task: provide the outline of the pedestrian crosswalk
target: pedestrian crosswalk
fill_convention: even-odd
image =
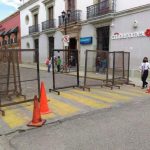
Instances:
[[[53,113],[42,115],[42,118],[51,120],[52,119],[63,118],[86,112],[93,110],[107,108],[113,107],[115,105],[119,103],[124,103],[132,101],[137,99],[137,97],[146,97],[150,96],[138,87],[124,86],[120,88],[122,89],[114,89],[112,90],[108,88],[103,88],[93,87],[90,92],[88,91],[82,91],[81,89],[75,88],[76,89],[61,90],[60,95],[57,95],[53,93],[47,93],[49,107],[52,109]],[[33,103],[34,102],[26,102],[28,103],[23,103],[16,106],[11,106],[3,108],[4,109],[6,114],[4,117],[0,116],[0,132],[4,129],[17,129],[18,127],[25,126],[32,119]],[[19,99],[13,99],[16,103]]]
[[[89,99],[91,98],[84,97],[81,95],[76,95],[63,92],[62,91],[61,96],[69,100],[71,100],[75,101],[84,105],[86,105],[90,107],[97,108],[102,108],[107,107],[107,104],[101,103],[96,102],[94,99]]]

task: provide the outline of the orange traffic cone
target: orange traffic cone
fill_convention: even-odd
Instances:
[[[149,87],[146,91],[146,93],[150,93],[150,85]]]
[[[43,119],[41,119],[41,117],[40,112],[38,99],[36,95],[34,98],[34,102],[33,115],[32,121],[31,121],[26,125],[29,126],[40,127],[41,126],[47,121]]]
[[[48,106],[48,102],[45,89],[44,84],[45,83],[41,82],[41,89],[40,93],[41,91],[40,102],[40,113],[43,114],[52,113],[52,109],[51,111]]]

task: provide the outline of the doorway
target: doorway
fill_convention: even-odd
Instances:
[[[97,48],[98,50],[109,51],[109,26],[107,26],[103,27],[97,28]]]
[[[76,38],[70,38],[69,45],[70,54],[69,55],[71,60],[70,64],[71,62],[71,66],[76,66],[77,56],[77,52],[76,53],[77,50],[77,42]],[[75,49],[76,51],[74,51]]]

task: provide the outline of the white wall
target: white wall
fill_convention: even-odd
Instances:
[[[63,49],[63,41],[62,40],[63,36],[62,32],[58,31],[56,31],[54,35],[54,45],[55,49]]]
[[[130,52],[131,58],[131,69],[139,69],[139,66],[143,58],[143,57],[148,56],[149,58],[150,54],[150,38],[145,36],[141,37],[139,37],[120,39],[114,40],[110,39],[110,51],[126,51]],[[130,33],[144,31],[145,33],[146,29],[149,29],[150,21],[149,17],[150,11],[146,11],[144,12],[143,12],[126,16],[123,16],[119,18],[117,18],[113,21],[114,25],[111,29],[110,33],[110,37],[116,33]],[[137,28],[133,28],[133,21],[136,19],[138,22],[138,26]]]
[[[116,11],[121,11],[127,9],[128,9],[140,6],[147,4],[150,4],[150,0],[116,0]]]
[[[93,37],[93,41],[92,44],[86,45],[80,45],[80,67],[81,69],[84,68],[85,62],[85,51],[88,50],[95,50],[96,48],[96,31],[94,26],[90,24],[86,24],[88,25],[83,25],[81,31],[81,37],[89,37],[89,36]],[[91,64],[92,67],[95,62],[94,59],[95,61],[94,57],[96,56],[92,55],[91,54],[91,59],[87,60],[91,62],[89,63],[88,61],[88,64]]]
[[[62,0],[57,0],[55,1],[54,10],[54,17],[56,20],[56,25],[57,27],[59,23],[58,22],[58,16],[61,16],[63,14],[61,13],[64,9],[65,11],[65,3],[64,2],[66,1]]]
[[[49,51],[48,42],[48,38],[46,34],[42,34],[41,36],[40,34],[39,41],[39,51],[40,63],[44,63],[48,55],[48,49]]]
[[[23,52],[21,53],[22,61],[23,62],[31,63],[35,60],[34,59],[33,60],[34,56],[33,52]],[[30,49],[33,49],[34,47],[34,42],[32,38],[25,38],[21,40],[21,43],[22,49],[26,49],[27,47],[26,43],[30,43]]]
[[[20,11],[21,27],[21,37],[23,37],[27,35],[29,35],[29,26],[32,26],[33,24],[33,17],[31,11],[30,13],[30,9],[37,5],[40,5],[38,18],[38,22],[40,26],[40,32],[41,30],[41,23],[44,21],[46,21],[46,12],[44,4],[39,1],[31,5],[23,10]],[[27,25],[25,21],[25,18],[27,14],[29,17],[29,24]]]

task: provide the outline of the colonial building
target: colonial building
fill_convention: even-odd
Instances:
[[[46,57],[50,56],[52,49],[60,49],[64,48],[63,41],[63,37],[66,33],[70,37],[69,48],[74,49],[78,49],[79,55],[80,64],[80,68],[84,68],[85,56],[85,49],[95,50],[97,49],[107,51],[125,51],[130,52],[131,56],[131,64],[130,66],[132,74],[130,75],[134,75],[134,70],[137,70],[144,56],[149,56],[149,34],[150,22],[149,18],[150,8],[150,4],[149,0],[143,0],[139,2],[139,0],[129,1],[131,0],[85,0],[35,0],[28,0],[19,8],[21,19],[21,30],[22,48],[34,48],[39,49],[40,55],[40,62],[43,63]],[[91,59],[91,66],[95,61],[94,55]]]
[[[16,12],[0,22],[0,49],[6,49],[10,48],[11,49],[13,48],[17,49],[21,48],[21,42],[20,38],[21,40],[20,29],[20,12],[18,11]]]
[[[149,45],[150,35],[149,31],[150,27],[150,22],[149,18],[150,10],[150,1],[148,0],[139,1],[137,0],[132,1],[128,0],[94,0],[95,4],[87,7],[87,20],[82,24],[81,37],[92,37],[93,39],[92,44],[84,45],[80,47],[82,52],[81,56],[82,58],[80,62],[81,65],[84,64],[84,50],[89,49],[98,49],[107,51],[111,52],[112,51],[123,51],[130,52],[130,75],[133,76],[137,73],[136,70],[139,70],[139,66],[145,56],[150,56]],[[91,63],[95,63],[94,59]]]
[[[40,63],[44,62],[47,57],[50,56],[52,49],[62,49],[64,48],[63,41],[62,42],[63,35],[68,34],[70,37],[70,43],[69,45],[71,49],[80,49],[80,43],[79,45],[80,37],[81,25],[83,20],[86,20],[86,8],[89,4],[93,5],[93,0],[84,1],[74,0],[41,0],[30,0],[26,2],[18,9],[20,10],[21,22],[21,38],[22,48],[34,48],[39,49],[40,57]],[[63,11],[67,13],[68,14],[67,18],[63,19],[62,14]],[[67,24],[67,28],[66,29],[65,23]],[[71,10],[67,12],[67,10]]]

